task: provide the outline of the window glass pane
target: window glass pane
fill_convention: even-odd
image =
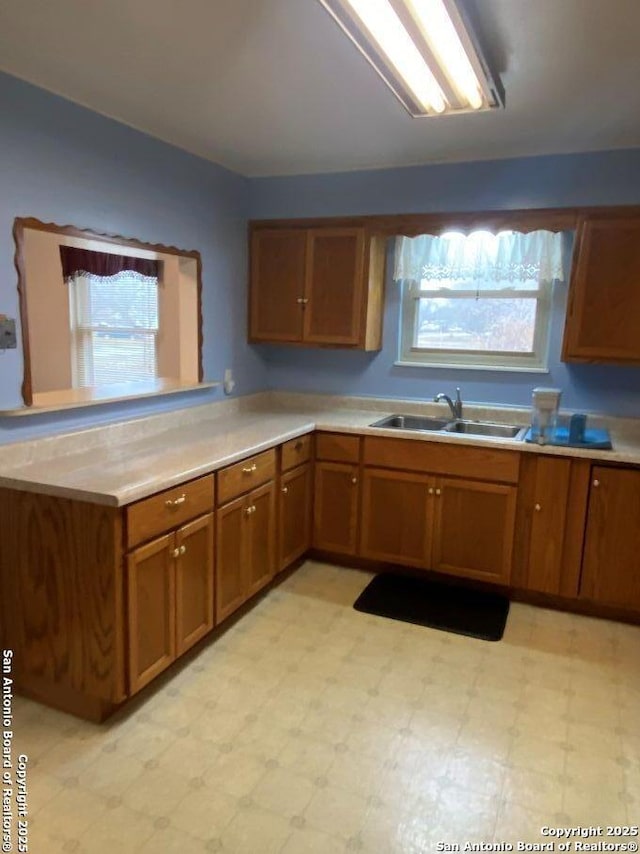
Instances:
[[[75,281],[76,286],[81,292],[86,287],[86,293],[78,305],[78,324],[86,326],[102,326],[112,328],[125,328],[158,329],[158,284],[157,279],[138,277],[123,273],[103,279],[95,277],[78,277]]]
[[[90,385],[99,385],[129,381],[141,381],[154,379],[157,372],[155,334],[142,334],[95,332],[91,334],[92,364],[93,371]]]
[[[533,352],[537,301],[533,298],[467,298],[448,299],[444,298],[419,298],[413,346],[420,348],[451,350],[502,351],[524,353]]]
[[[443,289],[457,291],[483,291],[490,290],[535,291],[539,290],[539,282],[535,279],[518,280],[500,279],[462,279],[443,278],[439,279],[421,279],[420,284],[420,292],[436,292]]]

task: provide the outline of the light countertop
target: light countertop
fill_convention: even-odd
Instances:
[[[194,408],[188,417],[164,415],[160,429],[152,417],[120,426],[119,430],[95,428],[80,434],[76,441],[71,436],[47,438],[47,455],[31,447],[22,453],[0,454],[0,486],[114,506],[125,505],[177,484],[213,471],[316,429],[453,444],[461,444],[590,459],[603,463],[612,462],[640,465],[640,434],[626,430],[618,436],[612,430],[613,450],[601,451],[534,445],[515,440],[372,428],[373,422],[394,412],[408,412],[411,408],[397,401],[367,401],[367,409],[356,408],[354,399],[327,398],[325,405],[299,405],[304,396],[282,395],[276,400],[264,395],[251,403],[220,410],[221,403]],[[499,421],[513,420],[513,413],[495,408],[468,410],[467,417]],[[420,407],[425,414],[442,414],[443,410],[427,405]],[[528,419],[524,411],[515,423],[526,424]]]

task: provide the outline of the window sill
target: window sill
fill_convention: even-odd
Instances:
[[[398,360],[393,363],[396,366],[416,368],[437,368],[451,370],[468,370],[496,372],[507,372],[549,374],[549,369],[545,367],[507,366],[476,365],[449,363],[408,361]]]
[[[156,381],[123,383],[94,388],[73,389],[40,393],[34,395],[33,405],[7,410],[0,410],[0,416],[26,416],[57,412],[65,410],[127,401],[207,389],[221,385],[220,382],[187,383],[172,379],[160,379]]]

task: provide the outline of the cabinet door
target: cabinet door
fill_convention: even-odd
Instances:
[[[303,304],[305,276],[306,229],[261,229],[251,232],[250,314],[250,340],[300,341],[302,337]]]
[[[213,515],[210,513],[180,528],[176,533],[176,546],[178,553],[176,560],[176,631],[177,655],[182,654],[211,630],[214,624]]]
[[[311,542],[311,466],[307,463],[291,470],[282,475],[280,483],[279,504],[279,531],[278,542],[279,546],[278,565],[279,570],[286,568],[309,549]]]
[[[248,497],[250,513],[249,515],[248,558],[245,565],[245,584],[246,598],[248,598],[265,586],[273,577],[275,573],[275,530],[275,484],[271,482],[252,491]]]
[[[129,665],[130,693],[134,693],[139,690],[169,665],[176,658],[175,612],[175,535],[166,535],[130,553],[127,559],[128,593]]]
[[[429,565],[432,534],[432,512],[434,487],[433,480],[424,475],[417,475],[381,469],[365,468],[362,485],[361,554],[369,558],[425,568]]]
[[[236,610],[246,600],[245,568],[249,553],[248,543],[249,539],[249,510],[250,503],[245,495],[217,509],[216,515],[216,538],[215,603],[216,623],[220,622]]]
[[[357,523],[358,503],[358,467],[354,465],[328,462],[317,462],[315,472],[315,490],[313,544],[316,548],[337,553],[356,554],[358,527]]]
[[[514,568],[514,581],[527,589],[552,594],[560,594],[563,565],[563,551],[570,481],[571,460],[540,456],[528,455],[523,462],[519,491],[518,525],[516,534],[517,544],[517,564]]]
[[[580,594],[584,598],[629,609],[640,609],[640,471],[600,467],[593,467]]]
[[[443,478],[436,480],[435,497],[435,524],[433,569],[458,575],[506,584],[510,581],[515,519],[516,491],[514,487],[499,484]]]
[[[364,228],[336,228],[332,229],[309,229],[307,237],[307,257],[304,316],[304,340],[308,342],[355,345],[359,343],[363,310],[364,288]]]
[[[582,219],[577,230],[563,353],[563,360],[630,363],[640,363],[640,234],[640,216],[596,217],[589,216]]]

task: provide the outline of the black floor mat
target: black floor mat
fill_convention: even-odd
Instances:
[[[509,600],[500,594],[476,590],[440,581],[410,577],[388,573],[384,573],[376,576],[359,596],[353,607],[360,611],[490,641],[497,641],[502,638],[509,610]]]

